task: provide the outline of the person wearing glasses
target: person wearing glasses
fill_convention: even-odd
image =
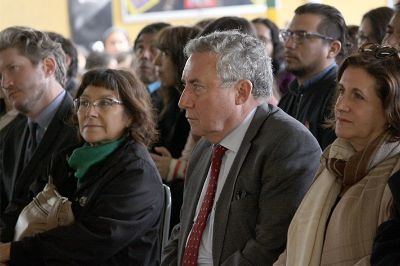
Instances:
[[[396,47],[398,49],[400,49],[400,2],[396,4],[394,9],[394,13],[388,24],[387,23],[386,33],[382,42],[382,44],[389,45]]]
[[[49,171],[60,194],[71,199],[75,221],[67,226],[63,226],[10,243],[0,244],[0,263],[7,263],[11,265],[159,265],[160,259],[159,226],[164,197],[161,179],[146,147],[156,136],[155,126],[149,96],[145,87],[136,76],[124,70],[98,69],[89,71],[84,75],[75,100],[76,115],[72,119],[78,126],[82,143],[63,151],[52,159]]]
[[[337,97],[334,109],[334,116],[329,123],[339,137],[322,153],[320,167],[312,185],[304,198],[292,220],[288,232],[288,240],[286,250],[275,265],[369,265],[374,239],[379,225],[391,218],[392,196],[387,181],[394,178],[399,183],[400,157],[400,62],[397,50],[392,47],[369,44],[360,48],[359,52],[345,59],[338,71]]]
[[[369,11],[363,15],[357,36],[357,41],[359,47],[366,43],[370,43],[381,44],[386,32],[386,28],[393,14],[393,9],[385,6],[383,7],[376,8]]]
[[[336,84],[337,66],[335,62],[337,56],[341,56],[345,54],[346,34],[346,24],[340,12],[336,8],[324,4],[310,3],[298,7],[295,11],[295,15],[290,23],[288,29],[281,32],[281,37],[284,42],[284,52],[286,64],[286,69],[297,78],[289,84],[288,92],[281,100],[278,106],[287,113],[301,122],[310,130],[319,143],[322,149],[326,148],[336,137],[333,131],[324,127],[325,120],[331,114],[331,106]]]

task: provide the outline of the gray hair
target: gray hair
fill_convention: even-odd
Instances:
[[[28,58],[34,66],[36,65],[42,60],[49,57],[53,57],[56,62],[55,78],[63,87],[65,83],[66,73],[66,58],[60,43],[52,41],[46,33],[27,27],[20,27],[9,27],[0,32],[0,51],[2,51],[11,48],[17,49],[20,54]]]
[[[256,99],[261,98],[267,98],[272,95],[273,77],[271,59],[266,54],[263,44],[255,37],[235,31],[226,31],[222,32],[215,32],[208,35],[193,39],[187,44],[184,51],[188,57],[194,53],[212,52],[218,55],[217,70],[217,75],[224,84],[234,82],[241,80],[250,80],[253,86],[252,94]]]

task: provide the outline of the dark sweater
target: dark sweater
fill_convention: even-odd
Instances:
[[[317,140],[323,150],[336,139],[336,136],[334,130],[325,128],[324,124],[327,118],[331,116],[331,111],[333,107],[333,104],[337,82],[337,66],[333,67],[319,79],[306,86],[299,86],[297,80],[292,81],[289,85],[289,91],[281,100],[278,106],[290,115],[305,125],[311,132]]]

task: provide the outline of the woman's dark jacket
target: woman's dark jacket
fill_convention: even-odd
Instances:
[[[72,207],[75,217],[75,222],[71,225],[57,228],[11,244],[11,265],[159,265],[160,249],[159,234],[160,220],[163,203],[163,191],[161,179],[155,166],[147,150],[144,146],[130,140],[125,142],[103,161],[91,167],[77,186],[77,180],[74,176],[74,170],[69,167],[67,160],[73,149],[60,154],[54,159],[51,172],[56,186],[61,195],[66,196],[72,201]]]

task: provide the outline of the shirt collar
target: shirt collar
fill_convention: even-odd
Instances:
[[[332,64],[308,80],[305,81],[302,86],[305,87],[307,87],[318,81],[324,77],[331,69],[337,66],[336,63],[332,63]]]
[[[150,94],[159,89],[161,85],[161,82],[159,81],[155,81],[155,82],[148,84],[147,87]]]
[[[243,139],[252,120],[254,116],[256,109],[255,107],[246,117],[238,127],[237,127],[224,138],[219,144],[223,146],[229,150],[234,152],[237,153],[241,145]]]
[[[28,123],[36,122],[41,129],[46,130],[50,122],[54,116],[64,97],[67,91],[63,90],[54,100],[39,113],[34,122],[29,117],[28,119]]]

